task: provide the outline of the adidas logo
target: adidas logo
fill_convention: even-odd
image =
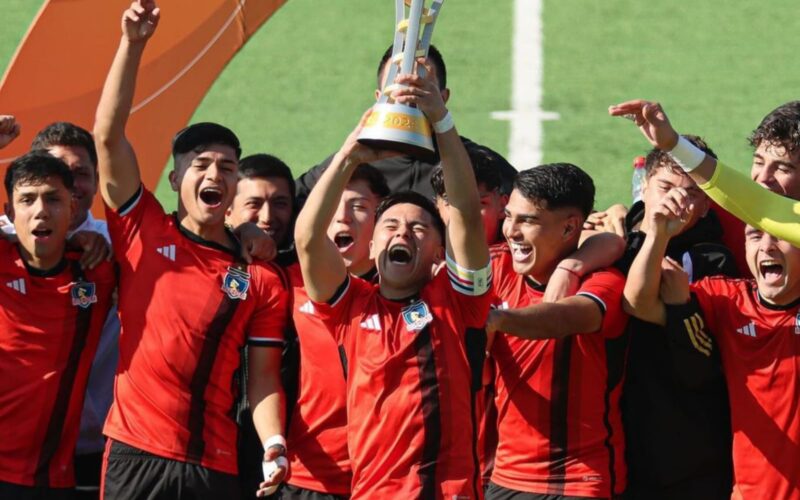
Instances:
[[[310,301],[308,301],[301,306],[300,305],[299,311],[306,314],[312,314],[312,316],[315,312],[314,304]]]
[[[380,318],[379,318],[378,314],[374,314],[369,316],[365,321],[360,324],[361,328],[366,330],[379,331],[381,330]]]
[[[737,332],[746,336],[752,337],[755,338],[756,336],[756,330],[754,322],[750,322],[750,323],[736,330]]]
[[[26,287],[24,279],[20,278],[9,282],[7,282],[7,287],[11,288],[19,292],[24,295],[26,295]]]
[[[157,248],[157,252],[171,261],[175,262],[175,253],[176,247],[173,243],[159,248]]]

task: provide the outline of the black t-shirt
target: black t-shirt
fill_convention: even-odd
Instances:
[[[631,318],[628,328],[630,342],[626,378],[623,390],[622,407],[626,441],[626,456],[628,467],[628,499],[694,498],[699,499],[726,499],[730,497],[732,478],[730,413],[725,382],[716,345],[709,356],[673,342],[661,326]],[[692,282],[713,275],[737,276],[735,262],[729,250],[720,244],[722,231],[714,215],[710,213],[688,231],[670,240],[667,254],[690,271]],[[644,240],[645,234],[630,228],[642,218],[644,206],[641,202],[632,207],[627,220],[629,230],[625,255],[617,265],[626,275]]]

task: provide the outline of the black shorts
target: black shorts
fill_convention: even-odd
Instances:
[[[350,495],[338,495],[323,493],[297,487],[284,483],[276,494],[277,500],[348,500]]]
[[[79,455],[75,455],[76,500],[95,500],[99,499],[99,491],[103,457],[103,452]]]
[[[582,497],[559,495],[533,493],[514,490],[500,486],[492,482],[490,482],[485,495],[486,500],[601,500],[599,499],[593,499],[589,497]]]
[[[237,476],[212,470],[202,466],[178,461],[157,456],[117,441],[109,440],[104,461],[104,471],[101,497],[110,500],[216,500],[230,498],[238,498],[240,494],[239,480]]]
[[[40,486],[25,486],[4,482],[0,482],[0,499],[19,500],[74,500],[75,496],[75,492],[73,488],[52,488]]]

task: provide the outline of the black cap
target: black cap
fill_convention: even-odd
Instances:
[[[228,128],[218,124],[210,122],[203,122],[191,125],[178,132],[174,137],[172,143],[172,151],[173,155],[177,155],[187,153],[194,150],[199,147],[214,144],[219,144],[229,146],[235,150],[237,160],[241,154],[241,149],[239,140],[235,134]]]

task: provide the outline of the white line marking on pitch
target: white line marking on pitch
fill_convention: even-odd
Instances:
[[[514,32],[512,52],[512,111],[498,111],[490,113],[493,119],[510,121],[509,153],[508,161],[519,170],[529,168],[540,164],[542,157],[542,120],[559,120],[560,114],[541,110],[544,65],[543,61],[542,8],[542,0],[515,0],[514,15]]]

